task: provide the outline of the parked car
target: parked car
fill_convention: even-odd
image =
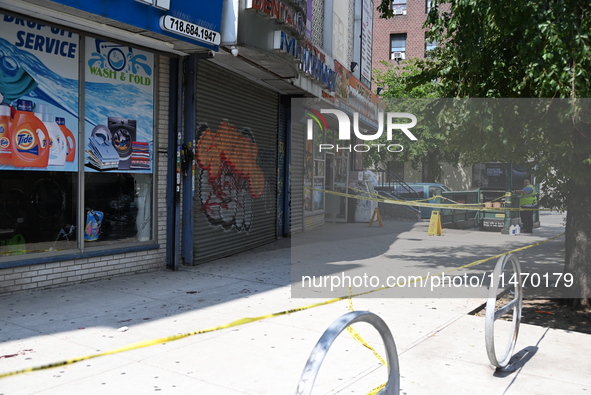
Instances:
[[[443,184],[433,183],[408,183],[404,184],[394,183],[387,186],[376,187],[377,192],[383,191],[395,198],[406,200],[421,200],[427,203],[442,203],[433,197],[437,196],[441,196],[442,192],[451,190]],[[420,207],[421,214],[421,218],[426,219],[430,218],[433,209],[428,207]]]

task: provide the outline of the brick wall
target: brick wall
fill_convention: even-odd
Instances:
[[[158,270],[165,268],[166,248],[166,195],[168,131],[169,84],[170,71],[168,58],[161,55],[158,59],[158,95],[156,99],[157,122],[156,137],[157,141],[156,152],[157,153],[154,185],[157,189],[157,220],[155,232],[156,238],[160,245],[160,249],[124,253],[120,254],[24,266],[4,269],[0,269],[0,294],[6,294],[35,289],[49,288],[124,275]]]
[[[391,64],[397,65],[396,61],[390,59],[390,38],[391,34],[407,33],[406,48],[406,59],[413,58],[424,58],[425,48],[425,31],[427,30],[422,27],[426,19],[426,0],[407,0],[407,4],[406,15],[396,15],[389,19],[384,19],[379,17],[379,13],[374,9],[373,32],[372,59],[373,69],[386,70],[388,66],[384,66],[380,61],[386,61]],[[376,90],[375,83],[372,83],[372,91]]]

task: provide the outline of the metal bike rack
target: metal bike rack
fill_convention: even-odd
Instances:
[[[364,311],[355,311],[343,315],[332,323],[323,334],[312,351],[301,376],[297,389],[296,395],[310,395],[312,391],[313,386],[321,365],[329,349],[340,333],[351,325],[357,322],[365,322],[371,324],[379,333],[385,346],[389,371],[387,384],[377,395],[398,395],[400,391],[400,378],[398,356],[395,343],[390,330],[384,321],[378,316],[370,312]]]
[[[499,258],[493,272],[489,289],[486,307],[485,332],[486,347],[489,360],[492,365],[498,369],[503,369],[508,365],[513,353],[517,340],[522,309],[522,294],[521,273],[519,261],[514,255],[510,254]],[[512,334],[508,339],[502,358],[498,359],[495,349],[494,340],[494,325],[495,321],[513,308],[512,327],[513,327]],[[496,310],[496,301],[500,280],[504,283],[508,283],[512,277],[514,280],[515,292],[513,300],[499,309],[500,310]],[[508,278],[502,274],[507,261],[512,263],[514,275]]]

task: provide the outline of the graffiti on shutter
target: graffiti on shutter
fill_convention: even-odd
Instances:
[[[249,233],[253,224],[253,199],[258,198],[265,199],[266,182],[264,173],[258,165],[259,150],[251,129],[247,127],[238,128],[233,124],[225,120],[218,125],[211,127],[206,123],[200,124],[198,129],[197,148],[196,156],[200,169],[197,181],[199,193],[200,208],[210,225],[228,231]]]

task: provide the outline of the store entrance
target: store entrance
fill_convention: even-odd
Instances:
[[[348,170],[348,166],[349,162],[347,152],[341,152],[331,153],[326,152],[326,190],[343,194],[347,194]],[[347,222],[347,209],[348,201],[347,197],[329,193],[326,193],[326,203],[325,220],[331,222]]]

